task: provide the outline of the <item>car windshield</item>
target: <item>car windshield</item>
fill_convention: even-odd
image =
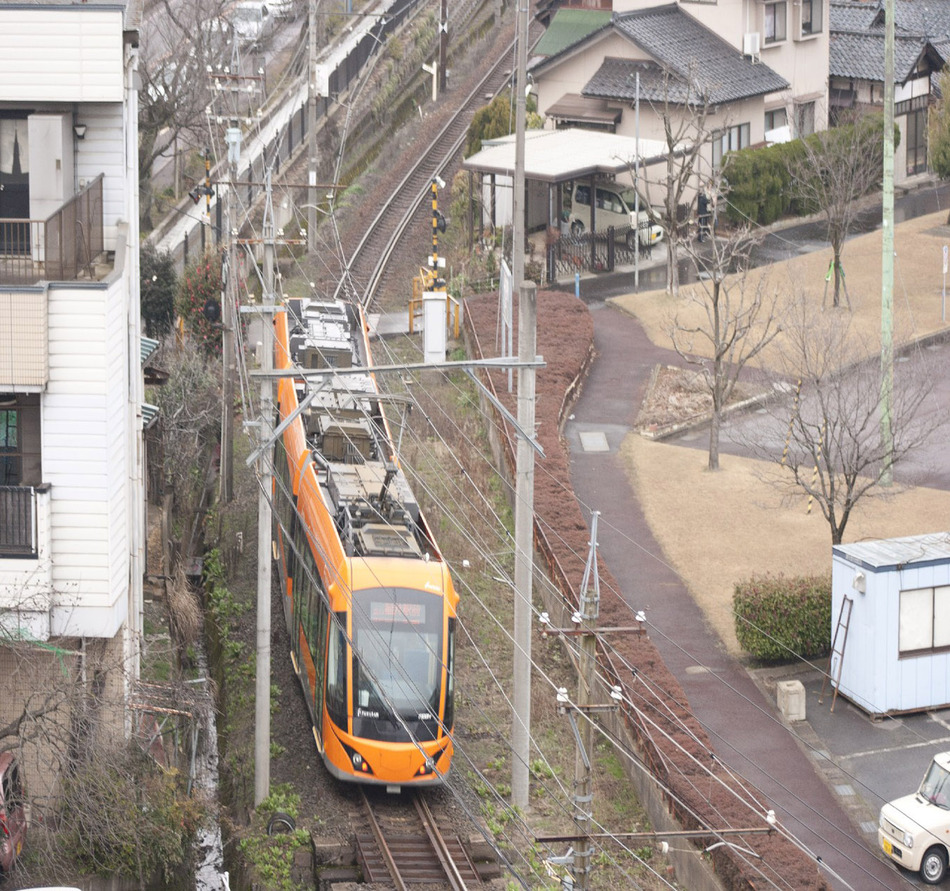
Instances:
[[[929,802],[942,808],[950,810],[950,772],[933,760],[919,790],[919,794]]]

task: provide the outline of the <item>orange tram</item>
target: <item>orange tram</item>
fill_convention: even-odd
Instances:
[[[291,643],[291,656],[311,714],[315,742],[329,771],[340,780],[386,785],[390,790],[439,783],[449,769],[453,752],[454,691],[453,676],[457,598],[449,572],[398,462],[374,375],[366,370],[371,364],[367,327],[360,308],[340,301],[290,300],[276,317],[276,369],[300,371],[300,375],[279,378],[278,392],[279,419],[285,427],[276,444],[275,515],[284,611]]]

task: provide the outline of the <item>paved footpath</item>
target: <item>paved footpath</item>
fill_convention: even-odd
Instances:
[[[618,452],[623,438],[632,429],[642,390],[655,364],[675,363],[675,355],[652,344],[636,320],[599,302],[591,304],[596,358],[565,431],[570,450],[573,487],[582,505],[601,512],[599,531],[600,555],[622,587],[622,593],[632,608],[646,610],[649,632],[666,663],[682,685],[697,719],[703,724],[720,759],[759,789],[759,798],[775,810],[780,822],[813,856],[822,858],[828,883],[835,889],[887,889],[916,886],[870,851],[807,756],[779,718],[774,704],[760,691],[742,665],[728,655],[676,573],[665,562],[626,477]],[[604,433],[609,450],[584,450],[581,440],[582,433]],[[589,449],[600,437],[584,437]]]

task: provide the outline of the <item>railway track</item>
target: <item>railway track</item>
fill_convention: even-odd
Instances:
[[[363,827],[356,833],[357,858],[365,882],[391,885],[400,891],[424,884],[461,891],[481,886],[480,875],[457,834],[443,834],[424,797],[409,792],[399,798],[370,796],[361,788],[362,816]]]
[[[397,253],[401,238],[411,224],[425,225],[426,220],[431,221],[431,207],[425,200],[429,194],[433,178],[442,173],[450,162],[457,157],[465,140],[470,122],[475,112],[501,93],[510,80],[514,45],[512,40],[498,56],[436,135],[420,152],[414,164],[392,191],[354,250],[333,294],[335,298],[356,299],[368,310],[381,288],[390,261]],[[532,22],[528,40],[530,45],[536,40],[542,29],[536,22]]]

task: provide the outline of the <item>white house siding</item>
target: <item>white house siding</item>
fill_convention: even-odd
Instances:
[[[51,287],[49,319],[50,381],[43,399],[43,453],[44,479],[52,485],[52,535],[54,604],[50,632],[55,635],[109,637],[115,634],[126,617],[128,606],[128,560],[129,522],[127,506],[128,428],[124,414],[128,390],[128,372],[124,288],[120,281],[109,287]]]
[[[127,193],[126,158],[126,147],[123,132],[123,111],[121,105],[90,105],[82,108],[76,119],[87,125],[86,137],[77,144],[76,155],[77,172],[79,183],[86,184],[100,174],[104,174],[103,189],[103,219],[105,244],[108,250],[116,250],[118,224],[129,220],[129,197]]]
[[[0,101],[29,102],[87,102],[104,101],[121,102],[123,98],[123,6],[110,7],[57,7],[33,8],[22,6],[0,8]]]

